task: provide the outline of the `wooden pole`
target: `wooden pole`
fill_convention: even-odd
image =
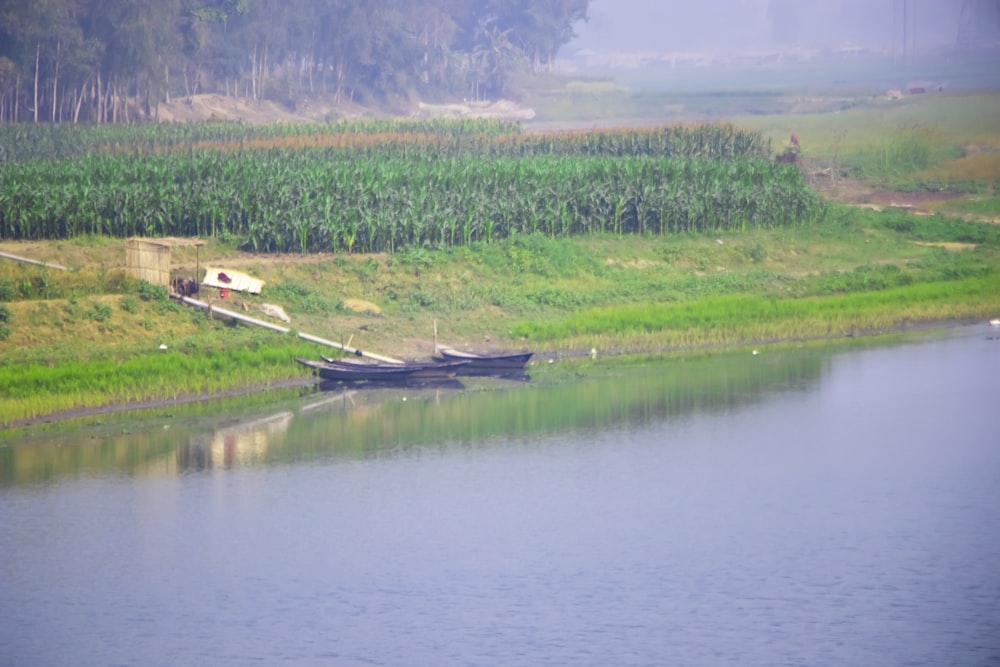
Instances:
[[[405,362],[401,360],[386,356],[364,351],[311,335],[303,332],[298,332],[298,337],[307,341],[336,348],[357,356],[362,356],[389,363],[396,363],[400,364]]]
[[[0,252],[0,257],[26,263],[62,270],[67,270],[67,268],[58,264],[54,264],[22,257],[8,253]]]
[[[183,295],[180,300],[185,303],[228,318],[281,333],[291,333],[290,328],[274,324],[225,309],[214,307],[209,304]],[[303,340],[335,348],[357,356],[362,356],[389,363],[404,363],[400,360],[390,357],[362,351],[357,349],[302,332],[298,332],[297,336]]]

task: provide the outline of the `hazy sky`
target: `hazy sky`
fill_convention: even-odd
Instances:
[[[764,49],[787,45],[817,48],[835,47],[848,43],[890,49],[894,40],[901,42],[904,0],[698,0],[590,0],[590,21],[575,26],[579,37],[568,46],[567,53],[583,49],[602,51],[683,51]],[[955,43],[963,0],[908,0],[909,36],[915,45],[936,46]]]

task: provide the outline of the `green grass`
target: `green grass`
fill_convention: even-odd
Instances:
[[[986,88],[931,90],[918,96],[904,92],[903,99],[887,99],[887,89],[901,87],[900,79],[917,75],[894,67],[885,67],[872,79],[865,68],[845,63],[816,68],[812,66],[767,66],[745,70],[741,76],[739,68],[691,68],[666,71],[649,67],[650,85],[613,87],[603,86],[569,88],[567,82],[554,82],[548,91],[529,90],[527,103],[538,109],[540,129],[560,122],[585,126],[622,124],[643,125],[725,119],[738,125],[760,130],[777,153],[789,145],[790,134],[795,133],[801,142],[802,156],[818,169],[829,167],[850,176],[875,180],[887,186],[906,189],[959,189],[966,193],[998,181],[1000,169],[1000,95]],[[976,71],[976,63],[947,67],[935,62],[930,70],[940,71],[941,80],[956,79]],[[828,85],[836,79],[855,81],[853,86]],[[992,74],[982,77],[987,84]],[[618,74],[626,82],[630,76]]]
[[[173,266],[192,275],[196,264],[230,266],[265,280],[262,296],[238,295],[223,303],[209,290],[202,296],[218,305],[257,314],[263,302],[280,303],[292,318],[292,328],[404,359],[427,357],[434,321],[446,342],[571,354],[590,350],[631,352],[694,351],[752,343],[838,337],[905,328],[908,324],[1000,315],[1000,227],[946,216],[919,217],[900,210],[877,213],[830,204],[815,210],[811,219],[787,228],[661,236],[596,233],[556,240],[542,234],[522,234],[458,247],[408,246],[392,254],[266,256],[238,252],[230,239],[210,238],[197,256],[191,249],[176,249]],[[324,350],[289,336],[209,320],[203,312],[179,306],[123,277],[124,249],[122,242],[84,235],[60,242],[2,243],[4,251],[69,266],[68,272],[0,262],[0,298],[5,339],[0,335],[0,424],[74,408],[221,392],[309,377],[293,360],[297,356],[315,357]],[[739,123],[764,130],[779,150],[794,130],[802,142],[807,169],[833,165],[866,177],[869,185],[952,189],[977,195],[948,203],[947,211],[979,218],[996,217],[1000,138],[1000,94],[937,92],[891,102],[854,90],[839,113],[769,113],[740,116]],[[606,119],[629,117],[661,123],[675,114],[665,104],[695,109],[721,102],[748,110],[793,103],[787,90],[761,88],[730,96],[695,91],[633,95],[605,84],[574,91],[573,105],[608,104]],[[351,299],[369,300],[382,311],[379,315],[349,311],[344,305]]]
[[[879,213],[831,205],[821,221],[801,227],[742,233],[645,237],[599,234],[560,240],[537,234],[449,249],[412,248],[394,255],[308,255],[273,258],[243,254],[213,240],[203,247],[201,264],[241,267],[265,281],[264,295],[235,295],[223,303],[210,289],[200,295],[217,306],[257,314],[263,302],[280,303],[292,318],[291,328],[366,350],[406,358],[427,358],[435,320],[446,343],[571,353],[592,348],[626,352],[705,348],[758,342],[846,336],[857,332],[893,330],[909,322],[995,316],[1000,310],[1000,227],[936,216],[920,217],[897,210]],[[41,293],[5,304],[6,340],[0,341],[0,424],[74,408],[212,393],[309,377],[293,358],[316,357],[326,350],[283,334],[208,319],[204,312],[167,301],[160,291],[135,283],[131,292],[46,298]],[[108,264],[119,250],[115,244],[84,245],[92,262]],[[54,261],[68,246],[33,244],[30,254]],[[354,298],[372,302],[382,314],[352,312],[343,305]],[[17,268],[29,277],[42,268]]]
[[[289,358],[315,356],[316,347],[305,343],[284,342],[255,331],[251,334],[250,346],[224,349],[205,349],[193,341],[178,349],[133,354],[124,359],[112,358],[64,359],[55,364],[37,360],[19,364],[8,364],[0,369],[0,384],[6,387],[0,402],[0,423],[33,418],[62,411],[116,404],[128,404],[201,395],[213,395],[250,387],[266,387],[290,378]]]
[[[871,98],[856,106],[836,114],[825,113],[779,114],[763,116],[739,116],[733,122],[760,130],[777,145],[785,144],[793,131],[799,136],[805,156],[826,160],[863,153],[895,141],[897,136],[919,128],[935,146],[950,147],[979,143],[995,145],[1000,138],[1000,95],[989,93],[945,92],[909,97],[899,100]]]
[[[749,343],[845,336],[858,332],[888,331],[905,324],[930,318],[943,319],[972,317],[997,306],[1000,292],[1000,275],[943,283],[932,283],[835,296],[783,299],[752,295],[719,295],[681,303],[634,304],[587,309],[553,321],[527,321],[514,326],[514,333],[534,342],[559,343],[580,346],[609,346],[613,349],[650,349],[700,345],[729,346]]]
[[[1000,196],[987,197],[970,199],[954,202],[948,204],[948,210],[961,214],[967,214],[983,218],[1000,219]]]

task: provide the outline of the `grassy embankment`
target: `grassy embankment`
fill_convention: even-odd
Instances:
[[[993,316],[1000,310],[1000,231],[994,226],[892,211],[881,213],[833,206],[809,224],[785,229],[653,237],[595,235],[555,240],[533,234],[443,250],[409,249],[390,255],[249,255],[213,238],[196,261],[243,269],[267,281],[264,297],[241,296],[218,305],[255,311],[262,300],[282,304],[293,318],[293,328],[383,353],[417,358],[429,354],[431,324],[436,319],[447,342],[538,349],[544,357],[597,348],[603,353],[682,350],[707,346],[730,346],[886,331],[915,322]],[[174,303],[123,278],[124,250],[121,241],[85,236],[60,242],[0,243],[0,249],[69,266],[68,272],[10,263],[0,264],[8,337],[0,345],[1,424],[75,408],[219,392],[250,386],[267,386],[304,375],[292,358],[316,355],[322,350],[287,335],[228,325]],[[928,115],[934,157],[921,171],[891,170],[868,181],[884,188],[901,175],[919,184],[923,172],[951,168],[945,157],[963,147]],[[973,179],[953,179],[978,195],[995,187],[995,177],[972,170]],[[865,150],[848,146],[833,132],[838,161],[867,160]],[[175,249],[175,266],[194,270],[194,250]],[[352,298],[376,304],[380,312],[354,312]],[[886,141],[908,141],[906,124]]]
[[[909,217],[903,213],[841,212],[841,217],[807,229],[658,240],[606,236],[555,241],[533,236],[470,249],[404,252],[394,256],[251,257],[214,244],[201,250],[217,264],[243,267],[268,281],[263,297],[241,296],[216,305],[238,309],[245,302],[253,315],[263,299],[283,304],[297,329],[386,354],[417,357],[429,355],[433,319],[448,342],[538,349],[544,358],[597,347],[601,354],[695,349],[704,346],[732,346],[888,331],[917,322],[979,317],[1000,311],[1000,228]],[[9,304],[11,332],[3,347],[4,422],[80,407],[176,397],[274,384],[304,375],[292,358],[316,356],[324,349],[286,335],[209,320],[205,314],[153,295],[127,294],[17,301]],[[85,238],[57,248],[29,247],[37,255],[81,252],[117,265],[120,242]],[[88,270],[66,273],[16,266],[22,280],[45,280],[54,294],[76,279],[89,283]],[[351,297],[379,305],[380,313],[356,313],[346,308]]]

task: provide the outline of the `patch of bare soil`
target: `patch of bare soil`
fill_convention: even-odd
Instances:
[[[313,95],[297,100],[293,108],[268,100],[256,101],[251,99],[214,94],[199,94],[175,99],[168,103],[161,103],[156,112],[156,120],[163,122],[192,122],[212,120],[239,121],[254,124],[263,124],[279,122],[304,123],[367,117],[382,117],[390,114],[346,101],[336,101],[332,95]],[[492,101],[478,101],[449,104],[430,104],[420,103],[407,115],[419,118],[479,118],[526,121],[535,118],[535,111],[508,100]]]
[[[326,122],[332,120],[384,116],[382,112],[347,101],[338,101],[331,95],[316,95],[299,98],[292,107],[267,100],[256,101],[251,99],[215,94],[201,94],[173,99],[170,103],[161,103],[156,110],[155,120],[162,122],[197,122],[210,120],[237,121],[253,124]]]
[[[496,101],[480,101],[446,104],[431,104],[419,103],[416,115],[421,117],[436,118],[477,118],[519,121],[529,121],[534,119],[536,114],[533,109],[522,107],[509,100],[500,100]]]
[[[890,208],[906,209],[915,214],[928,215],[934,213],[934,204],[964,198],[965,194],[946,190],[940,191],[919,190],[913,191],[900,191],[878,187],[862,179],[855,179],[832,174],[829,168],[822,168],[810,160],[802,160],[801,165],[809,183],[822,197],[849,205],[878,211]]]
[[[214,94],[203,94],[175,99],[168,103],[161,103],[156,110],[156,119],[161,122],[195,122],[211,120],[240,121],[255,124],[263,124],[277,122],[312,122],[321,119],[299,114],[271,101],[256,101],[240,98]]]

